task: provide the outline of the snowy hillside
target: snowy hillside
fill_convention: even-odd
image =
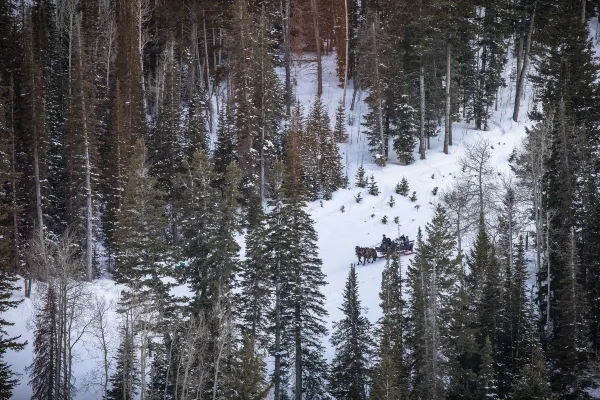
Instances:
[[[512,110],[514,98],[514,78],[510,76],[515,67],[513,58],[506,67],[505,78],[507,84],[498,97],[498,110],[493,113],[490,122],[490,130],[484,132],[478,131],[466,124],[458,123],[453,124],[453,143],[447,156],[442,152],[443,140],[443,125],[439,137],[431,139],[431,149],[427,153],[427,160],[420,160],[415,150],[415,162],[407,166],[398,164],[392,150],[390,160],[385,167],[377,167],[368,151],[366,137],[360,133],[362,128],[358,123],[348,126],[349,142],[339,147],[345,159],[351,188],[337,191],[331,201],[314,202],[309,205],[310,212],[315,221],[319,237],[320,254],[328,283],[324,291],[327,297],[326,305],[330,315],[330,323],[341,318],[339,307],[342,301],[342,295],[350,264],[357,262],[354,252],[355,246],[375,247],[380,244],[382,236],[396,237],[403,233],[414,240],[419,227],[423,228],[431,218],[433,206],[438,202],[439,194],[453,183],[454,179],[461,171],[457,161],[464,154],[465,146],[482,138],[488,139],[493,146],[492,163],[499,173],[508,173],[508,159],[511,152],[520,145],[528,125],[527,113],[531,108],[531,86],[526,89],[526,101],[522,102],[521,121],[516,124],[512,119]],[[361,299],[368,312],[369,319],[374,323],[380,317],[379,296],[381,274],[386,261],[381,259],[373,264],[357,266]],[[328,107],[332,121],[339,100],[344,94],[335,73],[335,57],[329,56],[324,61],[324,91],[323,98]],[[310,104],[316,93],[315,75],[310,64],[304,64],[298,71],[298,94],[303,104]],[[363,163],[368,176],[373,174],[380,190],[379,196],[370,196],[367,189],[355,188],[354,177],[358,168]],[[403,177],[409,181],[410,193],[416,191],[417,201],[413,203],[408,198],[397,195],[393,190]],[[357,101],[353,115],[356,122],[369,110],[362,101]],[[404,273],[411,256],[403,256],[401,260]],[[351,92],[349,88],[345,108],[350,111]],[[334,350],[327,343],[327,358],[331,359]],[[391,209],[388,203],[390,196],[394,196],[396,203]],[[359,192],[363,199],[358,205],[355,199]],[[381,220],[385,214],[388,218],[388,223],[384,225]],[[439,188],[438,196],[434,196],[432,192],[435,187]],[[399,216],[399,226],[392,221]]]
[[[499,173],[507,172],[509,155],[524,137],[527,111],[531,106],[529,101],[523,101],[522,122],[515,123],[511,118],[514,90],[514,77],[510,76],[515,66],[512,60],[507,66],[505,76],[508,86],[501,91],[497,107],[491,118],[491,130],[481,133],[464,124],[453,124],[454,142],[449,155],[442,154],[443,130],[438,138],[433,138],[425,161],[418,160],[407,166],[399,165],[393,156],[386,167],[379,167],[372,162],[360,122],[368,107],[362,102],[366,93],[359,93],[354,112],[348,111],[355,123],[347,126],[349,141],[340,146],[350,181],[350,188],[335,192],[332,201],[314,202],[308,205],[319,236],[319,249],[328,283],[324,290],[329,318],[328,328],[331,329],[331,323],[342,318],[339,308],[350,264],[356,262],[354,247],[358,245],[374,247],[380,243],[383,233],[392,238],[404,233],[414,240],[418,227],[424,227],[431,217],[433,205],[438,201],[439,194],[452,183],[459,170],[458,162],[467,144],[484,137],[493,144],[493,163]],[[27,299],[16,309],[7,314],[6,319],[17,323],[9,329],[9,334],[22,336],[28,343],[27,349],[18,353],[9,352],[8,361],[21,376],[21,380],[14,393],[14,399],[28,399],[31,393],[25,368],[32,360],[32,334],[31,321],[34,308],[31,300]],[[86,333],[76,347],[75,370],[77,392],[76,399],[93,399],[100,386],[99,377],[94,375],[101,366],[97,339]],[[384,259],[371,264],[358,266],[360,297],[368,311],[367,316],[373,323],[380,317],[379,294]],[[324,58],[324,89],[323,98],[333,122],[336,107],[343,94],[335,74],[335,58],[333,54]],[[301,62],[295,71],[298,85],[296,89],[300,102],[308,107],[316,93],[314,64]],[[366,190],[354,187],[355,172],[362,163],[369,177],[373,173],[380,190],[379,196],[370,196]],[[98,296],[116,305],[121,290],[110,279],[94,281],[91,288]],[[395,186],[404,176],[408,181],[411,193],[416,190],[417,202],[393,193]],[[118,318],[113,308],[109,314],[112,351],[116,350]],[[345,100],[349,111],[352,92],[350,87]],[[405,255],[401,260],[404,272],[410,257]],[[327,360],[333,356],[333,350],[327,341]],[[396,201],[393,209],[387,204],[392,194]],[[354,200],[359,191],[364,200],[359,204]],[[389,222],[384,225],[380,220],[386,214]],[[436,186],[440,189],[436,197],[431,192]],[[15,298],[23,298],[22,292],[15,293]],[[392,220],[399,217],[399,226]],[[530,99],[530,88],[525,97]],[[239,241],[243,248],[243,237]]]

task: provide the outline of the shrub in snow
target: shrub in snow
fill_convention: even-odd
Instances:
[[[415,205],[414,209],[415,208],[418,212],[420,208],[420,205]]]
[[[387,215],[384,215],[382,219],[381,218],[381,222],[384,224],[387,224],[388,220],[388,219]]]
[[[394,222],[395,224],[399,224],[399,217],[397,216],[394,217]]]
[[[388,203],[391,209],[394,206],[395,202],[395,200],[393,196],[390,196],[390,198],[388,202]]]
[[[401,182],[397,184],[395,190],[396,194],[406,197],[408,194],[409,190],[409,186],[407,180],[403,177]]]
[[[373,195],[374,196],[378,196],[379,194],[379,190],[377,185],[374,179],[374,175],[371,175],[369,185],[369,194]]]
[[[432,191],[432,195],[435,196],[436,196],[438,191],[438,187],[434,187],[434,189]]]
[[[355,199],[357,203],[360,203],[362,201],[362,197],[360,191],[356,197],[355,195]]]
[[[340,207],[340,210],[343,214],[345,211],[345,206],[343,205]]]
[[[412,201],[410,202],[416,202],[417,200],[416,191],[413,191],[412,195],[408,198]]]

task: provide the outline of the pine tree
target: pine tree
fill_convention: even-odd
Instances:
[[[408,368],[406,363],[405,342],[407,319],[405,314],[406,304],[402,292],[402,279],[400,263],[398,255],[394,253],[391,264],[388,262],[382,274],[382,285],[380,293],[382,316],[378,322],[377,336],[379,343],[377,355],[378,363],[374,369],[373,386],[370,398],[376,400],[408,399],[409,392],[408,379]]]
[[[237,351],[232,360],[232,364],[227,381],[226,385],[230,394],[225,395],[225,399],[254,400],[260,400],[265,399],[272,386],[265,383],[264,373],[265,366],[261,358],[256,354],[253,342],[247,334],[244,338],[242,347]]]
[[[407,196],[409,191],[409,187],[407,179],[403,177],[400,183],[397,184],[395,189],[395,193],[405,197]]]
[[[365,177],[365,171],[363,165],[361,164],[358,169],[357,172],[355,179],[356,179],[355,184],[357,187],[361,188],[365,188],[367,185],[367,180]]]
[[[531,354],[529,362],[524,365],[520,373],[520,379],[514,385],[510,395],[510,399],[515,400],[551,400],[555,398],[549,386],[545,362],[544,355],[540,347],[536,346]]]
[[[183,164],[185,172],[177,176],[177,190],[180,195],[174,204],[180,216],[180,223],[182,227],[181,240],[182,256],[189,261],[183,272],[184,278],[190,287],[198,307],[202,308],[208,306],[210,280],[209,275],[208,258],[212,248],[212,235],[216,229],[217,219],[215,211],[218,204],[219,191],[212,186],[219,176],[215,172],[207,154],[201,149],[195,152],[190,161]]]
[[[118,252],[117,267],[115,274],[116,281],[127,285],[129,292],[128,296],[123,299],[123,306],[130,301],[129,296],[134,296],[143,301],[159,300],[158,304],[152,301],[153,306],[159,307],[168,295],[168,286],[162,278],[172,275],[172,251],[166,240],[163,230],[166,225],[164,214],[164,206],[162,193],[157,189],[157,183],[155,178],[149,174],[149,166],[147,162],[147,152],[144,141],[140,139],[136,144],[136,148],[129,167],[130,175],[123,197],[123,206],[119,214],[119,223],[116,235]]]
[[[426,225],[427,241],[423,242],[420,232],[417,239],[417,249],[408,271],[408,278],[412,296],[410,307],[413,320],[411,324],[410,344],[413,354],[414,375],[413,380],[414,393],[422,398],[439,399],[444,396],[445,387],[443,380],[447,373],[448,341],[454,300],[456,296],[458,273],[458,262],[453,256],[455,241],[451,225],[443,208],[438,204],[433,219]]]
[[[275,276],[276,286],[274,321],[276,364],[274,373],[276,392],[281,391],[286,379],[284,373],[287,368],[293,368],[295,387],[293,391],[296,399],[300,399],[303,394],[308,397],[322,394],[325,390],[326,363],[323,357],[323,346],[320,341],[327,331],[323,322],[327,314],[324,308],[324,296],[321,289],[325,284],[324,275],[321,269],[322,260],[318,258],[317,237],[312,220],[305,210],[307,195],[301,178],[302,164],[298,139],[295,134],[289,133],[286,141],[287,146],[282,188],[275,204],[275,208],[269,217],[269,243],[272,253],[270,264]]]
[[[232,121],[232,115],[229,106],[222,108],[219,116],[217,132],[217,138],[213,155],[214,159],[214,168],[217,173],[223,175],[226,171],[228,166],[236,160],[235,154],[236,148],[234,133],[234,129]],[[221,187],[223,183],[219,180],[215,180],[214,187]]]
[[[332,193],[343,185],[344,175],[340,155],[332,133],[330,129],[330,120],[326,109],[322,102],[320,97],[317,97],[311,106],[305,128],[302,134],[301,148],[302,152],[303,177],[311,199],[316,199],[322,196],[325,199],[330,199]]]
[[[574,228],[571,228],[569,241],[566,245],[568,263],[564,268],[557,292],[557,297],[555,314],[557,319],[554,335],[549,346],[548,356],[550,360],[550,381],[554,393],[562,397],[579,397],[586,398],[588,389],[596,386],[588,368],[592,355],[589,348],[586,315],[587,311],[584,294],[580,281],[579,261],[576,251]]]
[[[200,149],[207,151],[208,147],[209,136],[207,130],[206,121],[203,114],[205,112],[206,104],[204,99],[199,94],[195,94],[192,98],[188,116],[187,118],[186,147],[186,154],[190,159],[194,152]]]
[[[270,272],[268,268],[268,257],[266,217],[263,210],[263,205],[257,192],[253,194],[249,201],[248,218],[248,228],[246,234],[246,259],[240,264],[240,271],[239,294],[236,302],[240,320],[241,330],[250,340],[254,347],[266,348],[269,341],[267,336],[268,322],[268,312],[272,307],[272,281]]]
[[[478,375],[479,393],[479,398],[483,400],[486,399],[491,399],[498,398],[497,387],[497,381],[495,376],[495,372],[492,355],[492,345],[490,339],[486,338],[484,346],[481,353],[481,367]]]
[[[344,300],[341,309],[345,317],[341,320],[334,322],[331,343],[335,348],[335,355],[331,367],[330,392],[335,398],[344,399],[368,399],[367,389],[370,385],[371,377],[371,369],[370,360],[373,350],[373,342],[371,334],[371,325],[369,320],[362,314],[361,303],[358,297],[358,285],[355,267],[352,263],[343,296]]]
[[[32,398],[37,400],[57,398],[62,386],[57,377],[57,361],[60,356],[58,353],[57,334],[56,330],[58,314],[56,294],[52,286],[49,286],[46,294],[44,307],[35,315],[34,350],[34,362],[29,368],[29,384],[32,388]]]
[[[470,301],[474,310],[478,332],[477,339],[479,345],[483,347],[488,336],[495,346],[500,331],[498,317],[501,310],[499,299],[502,297],[502,284],[499,273],[499,265],[495,257],[494,251],[487,234],[483,215],[481,215],[477,239],[469,257],[467,261],[470,271],[467,280],[471,297]]]
[[[403,96],[402,101],[397,107],[397,125],[393,133],[393,148],[400,162],[406,165],[411,164],[414,160],[414,149],[416,144],[417,130],[418,132],[417,111],[404,98],[408,96]]]
[[[137,393],[137,389],[139,385],[139,381],[138,374],[139,374],[133,338],[133,336],[126,326],[121,329],[121,341],[115,357],[116,363],[115,370],[110,379],[111,387],[107,394],[107,400],[132,400]]]
[[[533,305],[527,294],[528,276],[522,236],[517,246],[517,252],[512,270],[507,267],[504,277],[504,296],[502,304],[502,325],[497,350],[498,354],[497,358],[499,366],[498,371],[498,379],[499,393],[502,397],[507,393],[524,365],[529,361],[529,357],[536,342],[535,338],[537,334],[535,324],[535,316],[532,311]]]
[[[470,305],[469,295],[465,279],[464,269],[459,276],[459,286],[457,298],[454,303],[450,335],[449,384],[447,397],[451,400],[458,399],[477,399],[478,384],[477,373],[480,362],[480,348],[477,344],[476,339],[476,327],[473,309]]]
[[[0,316],[0,398],[5,399],[11,398],[13,388],[19,382],[4,359],[7,350],[16,351],[22,350],[27,342],[18,342],[20,336],[14,337],[10,337],[4,327],[15,325]],[[11,299],[14,291],[18,289],[15,285],[17,278],[8,268],[6,263],[0,270],[0,315],[2,315],[11,309],[17,307],[21,301]]]
[[[156,126],[152,131],[148,143],[149,161],[151,165],[151,174],[156,177],[159,188],[166,194],[168,198],[172,197],[173,177],[181,170],[183,155],[183,144],[181,128],[181,105],[180,84],[181,78],[178,73],[181,69],[176,60],[174,39],[169,39],[166,44],[158,68],[163,80],[162,98],[160,100],[157,111]]]
[[[348,135],[346,131],[346,117],[345,106],[342,99],[339,103],[338,107],[336,110],[334,131],[333,132],[335,140],[339,143],[346,142],[348,139]]]
[[[379,194],[379,189],[374,179],[374,175],[371,175],[369,183],[369,194],[374,196],[378,196]]]

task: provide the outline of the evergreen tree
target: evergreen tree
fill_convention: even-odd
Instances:
[[[195,94],[192,98],[187,121],[186,154],[190,159],[194,152],[201,149],[207,152],[209,137],[207,130],[206,121],[203,112],[205,112],[206,105],[205,101],[200,94]],[[221,113],[218,117],[221,118]]]
[[[230,393],[224,397],[227,399],[252,400],[264,400],[271,389],[271,386],[266,384],[264,377],[265,368],[264,363],[260,357],[256,354],[253,342],[247,334],[243,341],[243,346],[237,351],[232,360],[232,364],[226,384]]]
[[[323,321],[327,314],[324,308],[324,296],[321,289],[325,284],[325,277],[321,269],[322,260],[318,258],[317,237],[312,220],[305,210],[307,195],[301,178],[302,163],[297,135],[290,133],[287,138],[286,155],[282,187],[274,209],[269,218],[269,240],[272,254],[270,264],[276,279],[276,290],[274,328],[276,337],[280,337],[280,345],[275,346],[276,357],[275,390],[281,390],[285,379],[284,372],[277,364],[283,360],[285,368],[293,368],[295,386],[293,390],[297,400],[304,394],[307,398],[320,395],[325,391],[326,362],[323,358],[323,346],[320,341],[327,331]]]
[[[468,291],[465,279],[464,269],[459,276],[460,281],[457,298],[454,305],[450,335],[449,384],[447,398],[451,400],[456,399],[474,399],[478,398],[478,381],[477,372],[479,368],[480,360],[480,347],[477,345],[474,313],[470,303]]]
[[[267,336],[268,324],[268,312],[272,305],[272,278],[268,266],[268,257],[266,217],[263,210],[263,205],[257,192],[253,194],[249,201],[248,218],[248,226],[246,234],[246,259],[240,264],[240,273],[239,292],[237,300],[237,305],[240,321],[241,329],[255,347],[266,348],[269,341]]]
[[[530,361],[524,365],[520,373],[520,378],[516,381],[510,394],[510,399],[515,400],[551,400],[555,398],[552,393],[549,385],[545,363],[544,355],[540,347],[536,346],[531,354]]]
[[[572,227],[569,241],[567,245],[568,263],[565,267],[557,291],[557,298],[555,314],[557,319],[553,339],[550,344],[548,354],[550,361],[550,382],[554,393],[563,398],[586,398],[588,389],[596,386],[589,369],[590,362],[592,355],[589,349],[586,315],[587,311],[586,307],[585,296],[580,283],[579,261],[575,247],[575,233]]]
[[[489,240],[485,227],[485,222],[481,214],[477,239],[469,257],[467,261],[470,271],[467,280],[471,297],[470,301],[475,314],[477,331],[477,342],[482,348],[488,335],[495,346],[500,330],[498,318],[501,309],[501,304],[498,300],[502,298],[502,283],[500,280],[499,265],[495,257],[494,250]]]
[[[484,346],[481,353],[481,366],[478,377],[479,390],[479,394],[478,398],[483,399],[481,400],[498,398],[497,387],[497,383],[492,355],[492,345],[490,339],[486,338]]]
[[[208,266],[208,258],[212,250],[212,235],[215,231],[217,222],[215,210],[218,205],[218,189],[213,188],[213,184],[219,175],[215,172],[207,154],[202,150],[197,150],[193,155],[190,161],[183,164],[185,172],[177,176],[177,189],[180,195],[175,204],[180,216],[180,223],[182,227],[181,240],[182,256],[189,261],[183,272],[184,278],[190,287],[199,308],[208,307],[210,276],[211,271]]]
[[[217,133],[217,137],[213,156],[214,160],[214,168],[217,173],[223,175],[226,171],[228,166],[236,160],[235,152],[236,150],[236,144],[234,134],[234,128],[232,122],[232,117],[230,109],[230,105],[222,108],[219,115]],[[222,180],[215,180],[214,185],[216,187],[222,187]]]
[[[139,385],[139,374],[134,343],[133,336],[127,327],[121,327],[121,341],[115,357],[116,363],[115,370],[110,378],[111,387],[107,394],[107,400],[132,400],[137,393],[137,389]]]
[[[365,188],[367,185],[367,180],[365,177],[365,173],[364,166],[361,164],[358,169],[357,172],[355,179],[356,179],[355,184],[357,187],[361,188]]]
[[[330,199],[333,192],[342,186],[344,179],[343,168],[340,155],[332,133],[330,129],[330,120],[326,109],[322,102],[320,97],[317,97],[311,106],[303,134],[303,139],[301,145],[302,155],[303,175],[306,186],[312,199],[318,198],[321,196],[326,199]]]
[[[405,314],[406,304],[402,292],[402,278],[399,257],[394,252],[391,264],[388,262],[382,274],[382,284],[380,294],[382,316],[378,322],[377,338],[379,343],[377,355],[378,362],[374,370],[373,387],[369,398],[377,400],[408,399],[409,392],[408,379],[408,368],[406,362],[406,358],[404,341],[405,341],[407,318]]]
[[[345,106],[342,99],[339,103],[338,107],[336,110],[334,131],[333,132],[336,142],[340,143],[348,141],[348,136],[346,130],[346,119]]]
[[[397,184],[395,189],[395,193],[405,197],[407,196],[409,191],[409,187],[407,179],[403,177],[400,183]]]
[[[23,349],[26,343],[18,341],[21,336],[10,337],[4,327],[15,325],[0,316],[0,398],[6,399],[11,398],[13,388],[19,382],[4,359],[7,350],[18,351]],[[17,278],[8,268],[6,263],[0,270],[0,313],[2,315],[11,309],[17,307],[22,301],[11,299],[13,292],[18,289],[15,285]],[[41,348],[37,351],[43,351]]]
[[[32,398],[37,400],[59,398],[61,382],[58,382],[57,367],[57,362],[60,356],[58,353],[57,332],[57,323],[58,314],[56,294],[52,286],[48,286],[44,306],[35,316],[34,349],[34,359],[33,363],[29,368],[29,384],[32,388]]]
[[[531,310],[533,306],[531,300],[527,294],[528,276],[522,236],[517,246],[517,252],[512,270],[507,266],[504,278],[504,291],[501,332],[497,349],[498,355],[499,393],[502,397],[507,393],[524,365],[529,361],[529,357],[536,341],[535,316]]]
[[[444,378],[447,374],[448,343],[453,302],[456,296],[458,273],[458,262],[453,256],[455,244],[452,228],[444,209],[438,204],[433,219],[426,225],[427,241],[424,242],[420,233],[417,238],[417,249],[408,271],[408,278],[410,290],[412,296],[410,306],[412,318],[410,333],[410,342],[414,372],[412,385],[414,394],[423,398],[440,399],[445,395]]]
[[[343,296],[344,300],[340,309],[344,315],[343,319],[334,323],[331,342],[335,349],[335,355],[331,367],[330,392],[336,399],[367,399],[371,378],[371,369],[370,360],[373,350],[373,341],[371,335],[371,325],[368,319],[362,315],[361,303],[358,297],[358,283],[354,264],[352,263]]]
[[[369,194],[374,196],[378,196],[379,194],[379,189],[374,179],[374,175],[371,175],[369,183]]]
[[[136,144],[136,148],[129,167],[130,175],[123,198],[123,206],[119,214],[119,223],[117,233],[118,262],[115,277],[117,282],[127,285],[129,292],[122,302],[124,306],[131,301],[131,295],[143,301],[150,301],[153,307],[160,307],[168,295],[168,286],[162,278],[172,276],[172,251],[166,240],[163,230],[166,225],[164,214],[164,204],[162,200],[162,194],[157,188],[157,183],[155,178],[149,174],[149,167],[147,163],[147,153],[144,141],[140,139]]]
[[[159,188],[170,198],[172,194],[173,178],[181,169],[183,156],[183,144],[181,128],[182,115],[181,111],[180,80],[179,72],[181,68],[176,61],[175,46],[173,38],[166,43],[159,68],[161,67],[164,80],[161,99],[157,113],[156,127],[152,130],[148,143],[149,161],[151,165],[151,174],[156,177]]]

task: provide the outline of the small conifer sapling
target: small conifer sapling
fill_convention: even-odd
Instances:
[[[379,194],[379,189],[374,179],[374,175],[371,175],[369,185],[369,194],[374,196],[378,196]]]

